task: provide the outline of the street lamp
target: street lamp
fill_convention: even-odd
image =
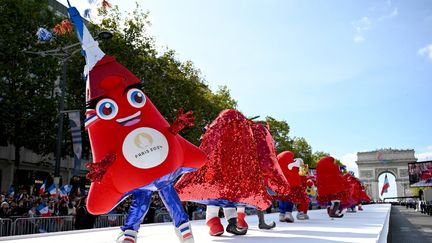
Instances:
[[[26,53],[38,55],[43,57],[50,56],[58,59],[62,66],[62,74],[59,85],[60,89],[59,114],[57,137],[56,149],[55,158],[54,181],[58,186],[59,182],[60,174],[61,150],[62,143],[63,125],[64,120],[63,114],[64,112],[65,86],[67,75],[67,63],[70,58],[75,54],[81,51],[80,43],[79,42],[67,46],[45,51],[31,52],[33,51],[23,51]],[[113,37],[113,33],[106,31],[101,31],[95,39],[98,40],[105,40],[109,39]]]

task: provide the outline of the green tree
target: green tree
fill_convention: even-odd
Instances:
[[[330,154],[326,152],[320,151],[315,151],[312,155],[312,161],[310,166],[312,167],[310,168],[316,168],[316,166],[319,160],[324,157],[326,156],[330,156]],[[339,159],[335,158],[335,163],[339,165],[343,165]]]
[[[295,157],[299,157],[303,159],[305,163],[311,166],[313,159],[312,152],[312,148],[308,143],[305,138],[301,137],[294,137],[292,141],[292,152],[294,152],[295,156]]]
[[[289,135],[290,128],[287,122],[283,120],[281,121],[277,120],[272,117],[268,116],[267,115],[266,120],[270,127],[270,132],[275,142],[275,146],[278,154],[279,153],[285,151],[292,151],[292,143],[290,138]]]
[[[326,152],[320,151],[315,151],[312,156],[312,160],[311,165],[310,163],[311,168],[316,168],[316,166],[319,160],[324,157],[326,156],[330,156],[330,154]]]
[[[46,47],[53,47],[53,42],[45,45],[38,43],[35,35],[38,28],[43,27],[51,28],[58,22],[58,18],[48,9],[47,1],[27,0],[1,0],[0,5],[0,112],[1,145],[10,144],[15,145],[15,164],[18,169],[20,162],[20,148],[26,147],[40,154],[46,154],[54,151],[56,118],[57,112],[57,93],[54,86],[58,75],[58,62],[50,57],[39,58],[30,56],[23,51],[28,50],[40,50]]]

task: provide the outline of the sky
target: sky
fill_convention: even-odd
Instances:
[[[215,90],[221,85],[227,85],[233,97],[238,101],[238,108],[247,116],[268,116],[287,121],[290,126],[290,136],[305,137],[315,151],[324,151],[341,160],[352,170],[357,171],[355,163],[357,152],[384,148],[415,149],[418,160],[432,160],[432,108],[431,104],[432,82],[432,2],[427,0],[400,1],[392,0],[376,0],[354,1],[339,0],[317,1],[291,0],[220,0],[216,1],[204,0],[140,0],[140,4],[143,9],[150,11],[149,19],[152,24],[149,31],[161,49],[165,47],[175,50],[179,59],[183,61],[190,60],[200,69],[210,87]],[[136,4],[133,0],[109,0],[123,11],[131,11]],[[88,0],[69,0],[82,11]]]

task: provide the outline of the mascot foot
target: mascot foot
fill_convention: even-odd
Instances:
[[[340,206],[340,202],[336,201],[332,203],[332,206],[327,209],[327,211],[330,217],[333,218],[342,218],[343,216],[343,214],[342,213],[338,213],[339,208]]]
[[[264,229],[266,230],[274,228],[276,226],[275,222],[273,222],[269,224],[266,223],[264,218],[264,214],[263,211],[257,211],[257,215],[259,219],[259,223],[258,228],[260,229]]]
[[[242,212],[238,212],[240,213],[237,213],[237,227],[242,230],[246,230],[248,229],[248,225],[246,221],[245,222],[245,218],[246,214]]]
[[[293,217],[291,212],[286,212],[284,216],[285,221],[283,222],[292,223],[294,222],[294,217]]]
[[[247,229],[243,229],[238,228],[237,224],[237,220],[236,218],[232,218],[228,220],[228,224],[226,228],[226,231],[233,234],[238,235],[245,235],[247,233]]]
[[[138,232],[137,231],[129,230],[125,230],[127,231],[122,232],[124,231],[120,232],[120,233],[116,241],[116,243],[136,243],[137,241],[137,236]]]
[[[180,243],[194,243],[194,239],[192,233],[191,227],[189,222],[187,222],[175,228],[175,231]]]
[[[350,208],[346,210],[348,211],[346,212],[355,213],[357,212],[355,208]]]
[[[281,222],[285,222],[285,215],[283,214],[279,214],[279,221]]]
[[[359,211],[363,211],[363,209],[361,205],[359,205],[358,208]]]
[[[310,217],[306,214],[302,212],[298,212],[296,216],[297,219],[300,220],[308,220],[309,218]]]
[[[219,236],[223,234],[224,233],[224,229],[219,217],[215,217],[211,219],[206,223],[209,228],[210,228],[209,233],[212,236]]]
[[[271,224],[266,224],[264,221],[263,223],[259,223],[258,228],[260,229],[264,229],[266,230],[271,229],[275,227],[276,227],[276,223],[274,222],[269,223]]]

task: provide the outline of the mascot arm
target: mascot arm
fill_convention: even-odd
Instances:
[[[172,125],[170,126],[169,131],[175,135],[179,133],[182,130],[187,127],[190,127],[194,125],[195,118],[192,111],[189,111],[185,113],[183,109],[181,108],[180,108],[177,113],[176,118]]]

